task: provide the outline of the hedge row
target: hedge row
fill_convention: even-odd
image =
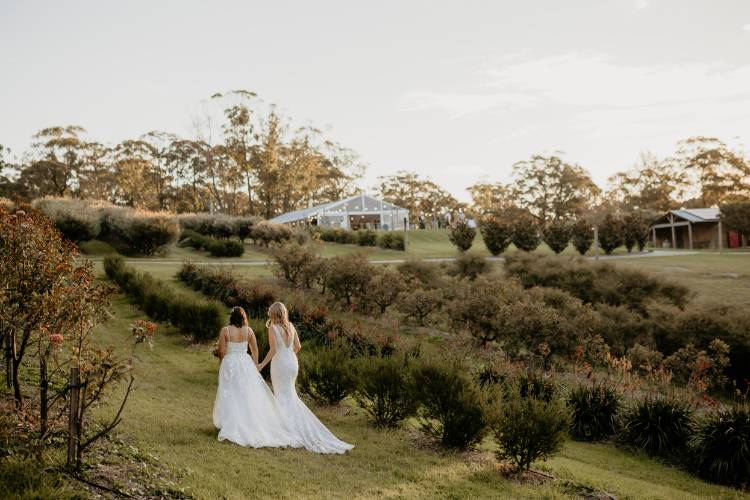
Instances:
[[[159,212],[151,212],[133,209],[128,207],[121,207],[98,201],[57,198],[42,198],[34,202],[34,207],[45,213],[67,239],[76,242],[99,239],[110,243],[122,253],[150,255],[162,248],[176,242],[180,232],[179,225],[170,214]]]
[[[405,244],[404,233],[397,231],[386,231],[378,232],[368,229],[361,229],[356,231],[352,231],[339,228],[327,228],[319,226],[314,226],[309,229],[313,235],[323,241],[344,244],[356,244],[362,246],[378,246],[386,249],[401,250],[405,250]]]
[[[231,216],[222,214],[190,213],[192,214],[178,214],[177,219],[183,231],[189,230],[200,234],[206,236],[223,239],[227,239],[232,237],[236,237],[243,241],[250,236],[253,227],[261,221],[256,217],[247,217]]]
[[[212,256],[219,257],[238,257],[243,255],[244,251],[244,246],[240,241],[228,239],[219,239],[201,234],[191,230],[184,230],[181,236],[180,244],[203,250],[210,252]]]
[[[294,323],[303,341],[309,340],[318,343],[328,343],[340,337],[344,337],[355,352],[368,353],[382,352],[391,353],[396,349],[395,339],[389,335],[383,335],[376,331],[371,331],[358,321],[353,319],[344,320],[333,317],[325,305],[318,303],[306,294],[297,291],[286,289],[264,281],[251,281],[241,282],[226,270],[204,267],[188,262],[182,265],[177,277],[192,288],[220,301],[230,307],[242,306],[251,317],[264,319],[271,304],[277,301],[283,301],[288,308],[290,320]]]
[[[118,284],[121,288],[148,316],[157,321],[167,321],[185,333],[190,334],[195,342],[206,342],[215,339],[225,322],[226,311],[218,302],[208,300],[188,298],[183,295],[177,295],[172,290],[147,273],[136,271],[126,266],[124,260],[118,256],[106,256],[103,262],[104,269],[109,279]]]

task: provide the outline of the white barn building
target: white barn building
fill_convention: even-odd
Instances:
[[[409,212],[405,209],[362,193],[346,199],[285,213],[270,220],[271,223],[288,224],[293,226],[302,225],[317,225],[323,227],[341,228],[354,230],[364,228],[387,230],[403,230],[406,221],[408,221]]]

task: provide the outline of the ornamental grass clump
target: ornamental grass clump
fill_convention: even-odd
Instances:
[[[594,384],[590,386],[580,385],[572,389],[567,398],[567,405],[571,412],[570,436],[581,441],[593,441],[606,438],[614,434],[617,430],[622,403],[622,396],[614,389],[604,384]]]
[[[750,407],[745,403],[736,405],[730,408],[718,410],[699,420],[689,441],[690,450],[694,458],[697,471],[702,477],[718,483],[739,486],[750,484]]]
[[[624,413],[622,427],[618,437],[623,443],[643,451],[652,456],[671,456],[684,451],[693,423],[693,412],[687,404],[681,401],[659,397],[648,397],[638,402]]]

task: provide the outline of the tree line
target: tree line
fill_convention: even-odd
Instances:
[[[152,131],[114,145],[106,145],[87,138],[86,130],[77,125],[55,126],[42,129],[34,135],[32,145],[19,159],[12,161],[7,150],[0,146],[0,197],[27,200],[47,196],[60,196],[105,200],[116,204],[151,210],[166,210],[178,212],[217,212],[232,215],[248,215],[269,218],[286,211],[339,199],[354,192],[354,183],[363,173],[364,167],[354,152],[329,138],[319,129],[311,126],[294,127],[291,120],[274,106],[267,104],[253,92],[239,90],[211,95],[203,115],[194,120],[194,138],[185,138],[169,132]]]
[[[74,125],[45,128],[34,135],[31,148],[14,161],[0,144],[0,197],[28,200],[50,195],[98,199],[137,208],[183,212],[212,212],[270,218],[289,211],[340,199],[359,191],[357,184],[366,169],[355,152],[326,137],[321,130],[308,126],[294,128],[291,120],[272,105],[268,105],[253,92],[240,90],[212,95],[208,102],[216,111],[195,120],[195,138],[183,138],[171,133],[155,131],[109,146],[87,139],[84,128]],[[611,176],[606,187],[598,186],[586,169],[558,154],[537,154],[514,164],[511,178],[506,182],[480,182],[467,187],[472,202],[460,203],[451,193],[428,178],[409,171],[379,177],[374,192],[384,200],[408,209],[414,222],[421,220],[435,224],[448,211],[480,216],[520,211],[542,224],[615,212],[661,213],[674,207],[708,207],[750,199],[750,158],[745,152],[731,147],[718,138],[698,136],[679,141],[672,155],[661,159],[645,151],[634,165]]]

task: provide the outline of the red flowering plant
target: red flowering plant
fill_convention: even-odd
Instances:
[[[137,320],[130,325],[135,344],[146,343],[149,347],[149,349],[153,349],[153,340],[157,327],[155,323],[142,320]]]

